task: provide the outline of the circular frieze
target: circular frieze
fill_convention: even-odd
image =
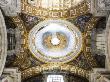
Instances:
[[[49,63],[64,63],[69,61],[73,59],[81,52],[82,46],[82,35],[78,28],[74,25],[69,22],[62,20],[48,20],[44,21],[35,26],[30,32],[29,35],[28,44],[29,42],[29,48],[33,55],[38,59],[44,62]]]

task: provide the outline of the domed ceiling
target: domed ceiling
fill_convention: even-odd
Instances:
[[[81,79],[77,82],[82,82],[86,81],[84,80],[85,78],[87,82],[89,78],[89,72],[95,67],[104,67],[105,63],[104,65],[100,65],[100,63],[104,63],[106,62],[100,60],[106,58],[101,56],[99,59],[99,57],[95,51],[96,50],[97,52],[96,43],[96,37],[95,35],[100,27],[99,24],[103,23],[107,20],[104,18],[98,17],[94,17],[90,12],[90,3],[85,0],[21,0],[22,9],[20,13],[16,16],[5,16],[6,26],[7,24],[7,29],[9,34],[7,34],[8,38],[8,56],[7,58],[6,67],[18,67],[19,69],[22,73],[22,78],[23,82],[31,82],[31,80],[28,81],[29,77],[30,79],[36,76],[40,77],[40,74],[44,73],[45,71],[53,73],[55,70],[55,72],[64,71],[69,73],[70,75],[73,74],[77,80],[76,76],[77,77]],[[102,29],[105,28],[105,25],[102,25]],[[84,77],[83,81],[80,80]],[[10,32],[9,30],[11,30],[11,34]]]
[[[82,49],[82,35],[81,33],[76,26],[66,21],[60,20],[46,20],[40,23],[31,30],[29,34],[29,47],[30,51],[34,54],[34,56],[44,62],[57,63],[64,63],[69,61],[76,57],[81,51]]]

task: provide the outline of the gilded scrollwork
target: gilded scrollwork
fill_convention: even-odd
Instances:
[[[22,79],[24,79],[38,75],[44,71],[54,70],[69,71],[71,73],[84,77],[88,78],[89,74],[90,71],[87,70],[92,70],[89,68],[95,67],[97,66],[96,62],[91,53],[90,40],[91,42],[90,36],[91,38],[91,31],[95,26],[97,22],[98,18],[94,17],[90,14],[88,14],[89,12],[90,4],[85,1],[85,0],[77,6],[75,8],[71,8],[67,10],[54,10],[38,9],[34,6],[31,5],[27,3],[27,0],[22,0],[22,13],[25,15],[33,16],[30,18],[29,17],[29,21],[23,21],[23,19],[21,19],[20,15],[16,16],[17,17],[12,17],[13,21],[16,25],[16,27],[20,30],[21,38],[21,49],[19,53],[17,53],[17,57],[14,62],[13,64],[14,66],[18,66],[19,68],[22,72]],[[87,60],[87,65],[89,65],[91,66],[84,69],[83,66],[79,66],[83,63],[81,63],[78,65],[63,64],[59,63],[56,63],[46,64],[48,63],[46,62],[43,63],[38,66],[37,65],[33,66],[31,66],[31,61],[29,60],[30,56],[32,60],[39,60],[37,59],[33,59],[35,58],[29,50],[28,43],[28,38],[30,30],[41,21],[51,19],[51,20],[56,19],[56,20],[60,19],[69,19],[71,18],[75,20],[78,16],[83,16],[82,18],[80,17],[82,20],[79,19],[80,23],[80,25],[78,21],[78,23],[79,25],[76,24],[76,26],[82,33],[81,32],[83,39],[83,46],[81,54],[77,54],[80,56],[83,52],[84,59],[83,61]],[[38,21],[38,23],[31,26],[31,29],[27,28],[33,23],[29,24],[30,20],[32,23],[34,19],[33,17],[35,17],[42,18],[43,20]],[[67,38],[62,35],[58,35],[58,39],[59,37],[62,41],[61,48],[63,48],[66,46],[62,44],[65,44],[67,40]],[[52,37],[49,37],[52,35],[48,35],[50,36],[45,37],[44,42],[46,47],[47,45],[50,49],[52,45],[49,45],[49,42]],[[85,30],[81,31],[79,28],[79,26],[83,26],[82,28]],[[89,20],[85,20],[86,17]],[[84,22],[82,19],[84,18]],[[82,15],[85,15],[85,18],[84,16]],[[74,59],[77,57],[73,58]],[[67,21],[69,20],[65,20]],[[27,23],[27,27],[26,25]],[[57,48],[59,48],[58,46]],[[84,62],[83,64],[85,64]],[[32,21],[31,19],[32,18]],[[71,61],[72,63],[72,60]]]
[[[27,31],[23,22],[19,16],[15,16],[17,17],[12,17],[13,22],[15,23],[17,28],[20,30],[21,34],[21,47],[24,49],[21,49],[21,52],[24,52],[22,51],[27,49],[27,35],[28,35]]]
[[[23,71],[22,72],[22,79],[28,78],[33,76],[38,75],[44,71],[55,70],[67,71],[80,76],[84,77],[88,79],[89,75],[89,71],[83,69],[72,65],[64,64],[63,65],[57,64],[43,64],[43,65],[30,68]]]
[[[77,5],[83,1],[85,0],[54,0],[56,1],[52,0],[47,0],[49,1],[44,0],[38,1],[40,0],[29,0],[27,1],[29,5],[30,4],[31,6],[35,6],[37,9],[41,8],[42,9],[55,10],[65,10],[66,8],[66,10]],[[54,4],[53,5],[53,3],[54,3]]]
[[[95,17],[92,17],[90,21],[86,24],[86,30],[84,34],[85,38],[85,41],[84,46],[85,44],[84,51],[84,55],[88,61],[91,66],[92,67],[96,67],[97,65],[96,61],[91,53],[91,46],[90,48],[91,44],[91,32],[93,31],[91,31],[95,26],[99,18]]]
[[[17,56],[14,63],[13,64],[14,66],[18,66],[20,70],[22,70],[28,68],[30,65],[30,61],[28,61],[29,57],[28,59],[28,54],[27,53],[29,52],[25,51],[28,49],[27,44],[27,36],[28,34],[25,27],[23,22],[19,16],[15,17],[12,18],[14,23],[15,23],[17,28],[19,29],[21,33],[20,32],[21,36],[20,46],[21,45],[19,52],[17,52],[16,56]]]
[[[45,19],[43,20],[48,19],[59,19],[57,18],[64,19],[71,18],[75,18],[80,15],[83,14],[85,14],[89,12],[89,8],[91,8],[89,6],[91,5],[87,4],[89,3],[84,0],[83,2],[79,3],[80,4],[76,6],[72,8],[72,7],[68,9],[64,10],[52,10],[44,9],[38,8],[40,9],[36,8],[38,7],[32,6],[29,4],[28,4],[27,0],[22,0],[22,13],[29,14],[30,15],[39,17]]]

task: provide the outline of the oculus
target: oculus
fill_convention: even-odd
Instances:
[[[81,52],[82,48],[82,34],[76,26],[69,22],[62,20],[48,20],[41,22],[32,29],[29,33],[28,42],[30,51],[31,51],[34,56],[35,57],[40,60],[47,63],[64,63],[69,61],[76,57],[77,57],[77,55]]]

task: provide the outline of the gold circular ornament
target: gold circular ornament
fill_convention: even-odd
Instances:
[[[65,63],[70,61],[76,57],[77,57],[80,52],[81,52],[82,48],[82,34],[76,26],[69,22],[62,20],[44,20],[46,21],[41,22],[32,29],[29,33],[28,44],[29,42],[29,48],[33,55],[38,59],[46,63]]]

